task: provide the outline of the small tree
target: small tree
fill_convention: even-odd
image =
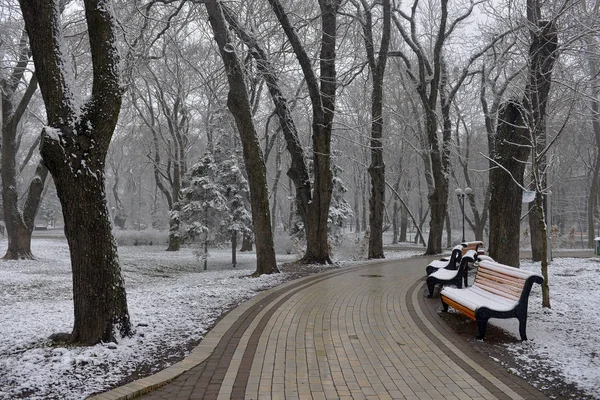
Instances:
[[[218,173],[216,164],[212,154],[206,153],[190,170],[187,179],[188,183],[185,188],[181,191],[181,210],[173,210],[171,213],[171,220],[176,220],[184,223],[184,229],[186,237],[193,240],[204,235],[204,269],[206,269],[207,255],[207,245],[211,228],[218,225],[223,215],[228,212],[227,199],[223,196],[221,187],[214,180]]]

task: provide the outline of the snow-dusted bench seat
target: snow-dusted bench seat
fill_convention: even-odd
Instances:
[[[438,260],[432,261],[426,268],[426,274],[429,275],[438,270],[444,268],[449,269],[456,270],[462,256],[462,245],[458,245],[453,248],[450,259],[445,258]]]
[[[479,267],[472,287],[461,289],[450,287],[444,287],[440,293],[444,312],[446,312],[450,306],[477,322],[479,332],[478,339],[484,339],[488,320],[492,318],[517,318],[519,322],[519,332],[522,340],[527,340],[526,333],[526,325],[529,294],[534,282],[540,284],[544,281],[541,275],[487,260],[479,261]]]
[[[426,282],[429,293],[427,297],[430,298],[433,296],[435,285],[447,286],[448,285],[455,285],[459,288],[462,288],[464,279],[464,286],[467,287],[467,276],[469,264],[474,262],[477,258],[477,253],[473,250],[469,250],[461,259],[460,264],[458,269],[454,270],[442,268],[434,272],[427,277]]]

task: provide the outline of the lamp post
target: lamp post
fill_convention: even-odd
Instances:
[[[465,206],[465,200],[468,196],[473,194],[473,190],[469,187],[466,187],[464,190],[460,188],[456,188],[455,192],[458,198],[462,213],[462,242],[465,242],[465,209],[464,204]]]

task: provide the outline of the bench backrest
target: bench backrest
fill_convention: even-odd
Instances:
[[[447,269],[456,270],[459,268],[460,262],[463,255],[462,250],[462,246],[458,245],[452,249],[452,251],[451,256],[446,267]]]
[[[542,283],[543,279],[541,275],[498,263],[493,261],[484,260],[479,262],[479,265],[473,286],[474,286],[513,301],[519,301],[528,297],[531,287],[533,283]]]
[[[473,241],[471,242],[463,242],[461,243],[462,249],[462,255],[466,254],[466,252],[470,250],[475,250],[479,255],[479,247],[484,245],[482,241]]]

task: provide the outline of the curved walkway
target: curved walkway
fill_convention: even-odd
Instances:
[[[228,313],[209,333],[200,345],[183,361],[157,374],[93,397],[94,400],[129,399],[138,396],[145,400],[214,399],[498,399],[542,399],[546,397],[522,380],[507,373],[486,357],[469,348],[464,340],[447,328],[437,315],[436,308],[438,304],[424,298],[423,282],[425,259],[383,261],[346,268],[297,280],[262,293]]]

